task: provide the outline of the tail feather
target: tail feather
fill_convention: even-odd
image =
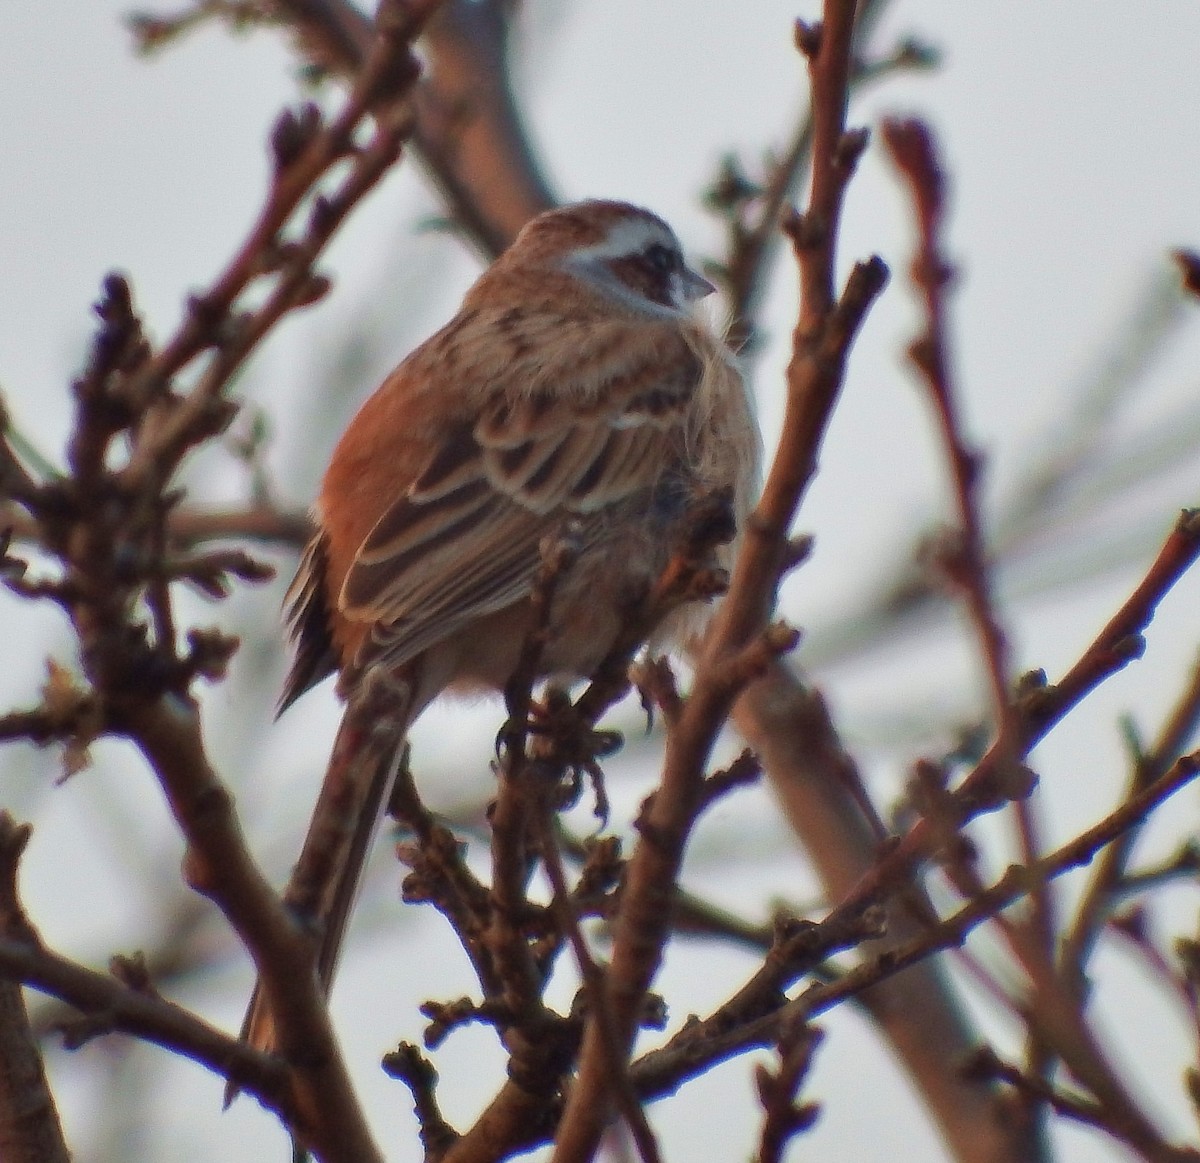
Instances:
[[[411,685],[370,673],[364,676],[364,691],[351,700],[343,717],[302,849],[282,899],[301,923],[311,924],[318,940],[316,965],[321,988],[327,995],[331,987],[348,921],[358,893],[369,850],[391,794],[402,757],[407,730],[419,709]],[[241,1031],[241,1039],[255,1048],[270,1052],[278,1048],[274,1020],[260,981],[256,985]],[[236,1097],[239,1087],[229,1082],[225,1095],[226,1107]]]
[[[326,583],[328,550],[324,534],[319,534],[309,542],[302,555],[296,573],[284,599],[285,617],[294,652],[292,663],[285,681],[277,709],[277,717],[289,708],[294,700],[338,669],[338,656],[330,629],[331,621],[326,592]]]

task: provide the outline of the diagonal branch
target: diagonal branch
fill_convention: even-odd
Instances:
[[[715,738],[741,688],[728,683],[725,670],[764,630],[787,549],[787,535],[794,513],[813,471],[817,449],[840,388],[849,347],[869,305],[882,288],[886,270],[879,259],[856,267],[840,300],[832,291],[837,221],[845,188],[864,138],[844,135],[847,81],[856,4],[847,0],[826,0],[824,26],[809,54],[813,85],[814,139],[812,191],[804,216],[794,219],[791,232],[801,270],[801,308],[788,375],[788,403],[783,439],[739,557],[729,591],[701,650],[694,688],[669,732],[661,784],[638,821],[639,839],[630,863],[615,926],[613,954],[606,988],[614,1034],[624,1055],[630,1051],[642,1001],[659,965],[670,922],[670,902],[688,836],[700,803],[704,768]],[[602,1032],[593,1021],[585,1033],[578,1078],[564,1113],[553,1158],[556,1163],[581,1163],[592,1158],[609,1115],[614,1083],[608,1071],[609,1052]]]
[[[84,1027],[63,1024],[71,1044],[76,1045],[99,1034],[115,1030],[150,1041],[254,1088],[256,1095],[286,1119],[293,1115],[285,1068],[280,1061],[250,1049],[155,992],[141,973],[116,973],[119,966],[134,963],[128,959],[114,959],[114,975],[103,975],[48,949],[26,915],[17,888],[18,863],[31,829],[18,825],[7,812],[0,812],[0,978],[34,987],[71,1005],[88,1019]]]
[[[466,236],[489,257],[500,254],[528,219],[556,204],[518,110],[506,61],[511,6],[494,0],[447,0],[426,28],[424,43],[432,67],[418,89],[414,148]],[[279,0],[284,20],[298,32],[301,50],[322,68],[344,76],[355,77],[365,62],[369,22],[349,0]]]

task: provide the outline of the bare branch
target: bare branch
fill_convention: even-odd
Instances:
[[[431,62],[430,74],[420,85],[414,146],[459,225],[484,254],[493,257],[507,246],[525,222],[556,203],[540,167],[515,101],[506,60],[510,8],[497,0],[448,0],[427,27],[425,43]],[[357,76],[364,62],[367,33],[365,17],[346,0],[283,0],[279,7],[300,36],[300,48],[319,66],[344,76]]]
[[[0,1157],[12,1163],[67,1163],[70,1158],[54,1101],[48,1085],[40,1050],[30,1024],[21,987],[13,978],[0,979]]]
[[[7,812],[0,812],[0,977],[34,987],[65,1002],[88,1017],[86,1027],[65,1026],[73,1045],[103,1032],[118,1031],[136,1036],[193,1059],[219,1074],[239,1079],[286,1119],[293,1114],[285,1070],[280,1062],[249,1049],[153,991],[144,980],[99,974],[48,949],[26,916],[17,891],[18,861],[31,832],[28,826],[18,826]]]
[[[755,1077],[759,1100],[764,1109],[765,1116],[756,1163],[781,1163],[785,1149],[792,1138],[808,1129],[816,1120],[818,1109],[814,1104],[798,1104],[796,1097],[810,1069],[815,1051],[822,1037],[819,1031],[803,1023],[786,1030],[778,1042],[780,1065],[777,1073],[760,1064],[756,1069]]]
[[[1135,827],[1116,840],[1098,860],[1069,927],[1060,942],[1058,969],[1065,984],[1083,1004],[1087,994],[1086,971],[1087,962],[1116,903],[1131,886],[1125,871],[1141,830]],[[1148,751],[1136,755],[1126,796],[1133,796],[1157,780],[1178,757],[1200,724],[1200,665],[1197,665],[1153,745]]]
[[[729,592],[703,645],[694,688],[669,736],[661,784],[639,820],[639,841],[628,868],[626,884],[615,924],[615,939],[607,986],[614,1029],[623,1054],[628,1054],[642,1000],[658,967],[669,924],[670,894],[678,876],[684,845],[698,809],[704,762],[737,693],[722,678],[722,665],[763,630],[786,549],[788,528],[813,464],[818,443],[840,384],[848,347],[867,307],[883,284],[882,262],[858,268],[840,302],[832,294],[833,253],[838,213],[856,147],[843,138],[846,92],[855,4],[828,0],[820,49],[812,61],[815,129],[812,195],[804,219],[813,229],[793,231],[801,268],[801,314],[789,376],[789,402],[784,439],[739,557]],[[609,1114],[613,1082],[606,1069],[609,1055],[602,1032],[593,1022],[585,1035],[577,1083],[571,1093],[557,1139],[554,1163],[582,1163],[593,1155]]]

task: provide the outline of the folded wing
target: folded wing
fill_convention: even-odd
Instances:
[[[539,544],[571,515],[589,518],[644,491],[648,500],[663,471],[683,458],[685,411],[702,369],[685,344],[665,341],[645,345],[640,359],[623,358],[618,373],[597,393],[591,383],[556,385],[553,391],[496,390],[475,425],[448,431],[409,490],[385,511],[362,545],[345,580],[338,605],[346,618],[372,624],[367,660],[401,665],[477,618],[507,608],[528,595],[539,563]]]

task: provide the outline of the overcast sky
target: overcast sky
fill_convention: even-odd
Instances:
[[[989,501],[996,509],[1030,457],[1068,439],[1072,400],[1176,245],[1200,246],[1199,7],[1191,0],[1053,0],[1040,4],[896,0],[875,41],[881,50],[914,33],[944,54],[938,71],[881,82],[854,105],[852,121],[873,126],[884,112],[917,112],[933,121],[952,180],[951,248],[962,270],[954,306],[956,364],[972,435],[990,454]],[[239,241],[263,193],[266,135],[280,106],[296,98],[295,61],[279,36],[204,30],[160,58],[135,60],[122,21],[126,0],[0,5],[0,385],[16,425],[53,459],[59,456],[69,414],[68,383],[80,365],[102,274],[126,270],[153,335],[169,335],[184,295],[215,274]],[[694,256],[719,256],[721,237],[697,199],[723,153],[735,148],[750,166],[791,132],[805,83],[789,30],[797,6],[780,0],[660,2],[527,0],[518,74],[547,169],[563,197],[616,196],[647,204],[671,219]],[[786,590],[787,613],[818,642],[929,516],[946,512],[944,482],[925,409],[899,356],[915,324],[904,271],[911,244],[905,201],[874,146],[851,190],[841,251],[844,264],[878,251],[895,275],[855,350],[847,388],[802,525],[818,537],[815,558]],[[313,428],[310,398],[349,333],[377,333],[356,355],[366,385],[448,316],[478,267],[453,239],[413,231],[437,206],[412,167],[402,166],[354,220],[325,261],[338,283],[328,302],[282,327],[247,373],[245,389],[273,420],[270,477],[285,503],[306,505],[341,419]],[[147,885],[129,888],[130,858],[119,839],[63,868],[54,850],[101,816],[137,830],[135,868],[175,854],[153,787],[116,747],[101,751],[97,769],[46,797],[48,761],[15,751],[5,783],[40,821],[25,877],[35,916],[62,947],[102,963],[154,909]],[[1122,772],[1114,716],[1133,710],[1149,730],[1196,650],[1200,585],[1192,578],[1166,603],[1146,661],[1104,691],[1039,753],[1051,840],[1101,815]],[[1199,503],[1195,454],[1180,470],[1088,518],[1092,545],[1128,531],[1131,554],[1081,589],[1020,601],[1021,576],[1006,578],[1017,662],[1058,672],[1076,656],[1132,582],[1179,507]],[[913,1098],[851,1013],[830,1018],[810,1091],[825,1111],[796,1157],[873,1161],[940,1158]],[[899,786],[905,755],[872,743],[880,723],[929,705],[948,717],[971,705],[978,669],[949,629],[930,644],[910,640],[818,673],[880,787]],[[139,1158],[258,1160],[281,1147],[271,1121],[245,1102],[218,1120],[219,1082],[149,1051],[158,1124],[142,1129]],[[723,809],[698,843],[697,882],[762,916],[773,898],[810,899],[813,884],[758,791]],[[334,726],[331,695],[311,695],[300,718],[266,726],[280,656],[245,652],[237,664],[264,689],[257,807],[301,826],[310,791],[286,791],[297,767],[315,780]],[[396,1014],[423,992],[394,967],[445,956],[446,997],[471,986],[435,918],[396,917],[385,879],[369,954],[350,957],[338,992],[340,1016],[354,1017],[358,989],[383,990]],[[744,1060],[689,1088],[654,1114],[668,1159],[744,1159],[751,1149],[750,1080]],[[1177,1080],[1189,1052],[1180,1014],[1152,1001],[1130,965],[1113,955],[1112,1038],[1154,1039],[1158,1069],[1135,1080],[1181,1135],[1189,1124]],[[1139,396],[1111,423],[1112,456],[1160,423],[1196,422],[1200,321],[1192,320],[1161,355]],[[485,773],[495,709],[436,711],[416,738],[455,795]],[[417,1159],[406,1098],[375,1069],[379,1054],[418,1026],[353,1028],[347,1037],[395,1160]],[[669,960],[661,989],[701,1012],[741,979],[751,963],[735,953],[683,951]],[[783,261],[764,321],[769,341],[757,365],[757,397],[768,439],[778,421],[782,370],[795,304],[792,269]],[[8,702],[31,700],[54,623],[0,598],[0,622],[15,658],[0,687]],[[463,1063],[499,1065],[483,1034],[452,1037],[441,1057],[449,1115],[463,1120],[478,1100]],[[98,1096],[55,1055],[69,1131],[81,1162],[121,1157],[90,1137]],[[250,981],[245,964],[186,998],[233,1026]],[[204,496],[236,498],[247,482],[231,461],[214,458],[194,475]],[[234,616],[272,641],[279,586],[234,603]],[[1073,1163],[1114,1159],[1106,1142],[1068,1130],[1062,1158]],[[752,823],[772,861],[751,860],[735,840]],[[216,738],[217,753],[237,767],[240,742]],[[616,794],[633,805],[645,787],[632,775]],[[212,715],[234,717],[231,696],[216,693]],[[448,754],[442,744],[451,720],[463,750]],[[1196,795],[1186,792],[1177,811],[1196,816]],[[279,840],[281,872],[297,832]],[[878,1122],[895,1119],[896,1138],[880,1136]]]

